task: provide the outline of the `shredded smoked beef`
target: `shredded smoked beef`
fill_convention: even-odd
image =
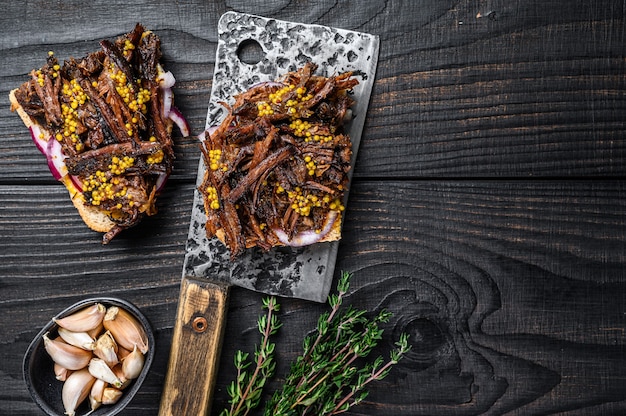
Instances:
[[[163,112],[163,94],[159,86],[162,69],[158,63],[161,56],[160,39],[138,23],[133,31],[113,41],[104,40],[100,42],[102,49],[79,60],[72,58],[60,65],[52,52],[41,69],[32,71],[29,80],[16,91],[15,97],[26,113],[51,135],[50,140],[58,140],[66,157],[65,164],[86,203],[104,212],[117,225],[102,238],[105,244],[122,230],[137,224],[144,214],[151,215],[156,212],[155,199],[159,186],[171,171],[174,155],[170,133],[172,124]]]
[[[259,84],[236,96],[232,105],[225,104],[229,113],[220,125],[207,131],[201,147],[206,168],[204,179],[199,189],[203,196],[207,215],[206,229],[209,236],[218,235],[228,247],[233,259],[247,248],[257,246],[265,250],[280,244],[288,244],[301,233],[318,233],[320,241],[328,231],[329,218],[339,218],[344,208],[342,202],[349,183],[348,176],[352,154],[350,137],[344,133],[343,126],[351,113],[349,109],[354,102],[349,93],[358,82],[348,73],[327,77],[313,75],[318,66],[308,63],[298,70],[287,74],[279,81]],[[279,235],[286,235],[288,241],[282,241]]]

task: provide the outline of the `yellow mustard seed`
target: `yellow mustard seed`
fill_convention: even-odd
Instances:
[[[164,154],[162,150],[159,150],[153,154],[149,155],[146,159],[146,163],[153,164],[159,163],[163,162]]]
[[[226,166],[225,164],[221,162],[221,159],[222,153],[220,149],[213,149],[209,151],[209,168],[214,171],[218,170],[219,169],[226,170]]]
[[[130,40],[126,39],[124,45],[124,50],[125,52],[128,51],[136,49],[135,48],[135,46]]]
[[[257,103],[258,116],[261,117],[270,115],[274,114],[274,112],[271,106],[267,102],[261,101]]]
[[[216,210],[220,208],[220,206],[216,188],[212,186],[206,187],[207,199],[210,208]]]

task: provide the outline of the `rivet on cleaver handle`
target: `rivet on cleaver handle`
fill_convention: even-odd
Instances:
[[[159,416],[182,415],[206,415],[210,413],[211,400],[219,364],[220,351],[226,319],[229,288],[226,284],[183,277],[182,281],[167,374],[159,412]]]

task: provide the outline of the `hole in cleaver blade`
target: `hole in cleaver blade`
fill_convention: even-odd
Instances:
[[[360,82],[353,91],[356,102],[352,109],[355,118],[345,127],[353,145],[351,180],[376,70],[379,46],[379,36],[329,27],[290,22],[228,11],[221,18],[218,25],[218,41],[211,97],[209,103],[206,128],[220,124],[226,113],[220,102],[232,103],[232,96],[245,91],[258,82],[270,81],[290,71],[295,71],[310,60],[318,65],[316,74],[326,76],[351,71]],[[223,280],[228,283],[268,294],[325,302],[332,284],[339,241],[316,244],[302,248],[278,247],[266,252],[258,248],[249,249],[235,261],[230,260],[228,249],[216,238],[207,239],[204,226],[206,219],[201,195],[195,191],[190,227],[183,270],[185,276]],[[240,59],[242,45],[248,45],[252,42],[262,47],[255,60]],[[202,182],[205,168],[201,157],[198,173],[197,186]]]

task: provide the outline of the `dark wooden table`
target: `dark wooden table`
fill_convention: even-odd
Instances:
[[[626,415],[626,77],[625,2],[608,0],[566,1],[524,0],[330,1],[57,1],[5,2],[0,13],[0,164],[0,415],[38,415],[22,379],[21,359],[29,342],[52,315],[81,298],[105,295],[131,300],[145,312],[156,330],[156,360],[144,386],[123,415],[155,415],[161,395],[172,333],[199,151],[194,138],[176,137],[176,169],[160,202],[160,213],[103,247],[99,235],[85,228],[62,186],[53,179],[17,115],[10,112],[7,93],[25,80],[30,69],[41,66],[50,49],[62,60],[96,50],[99,39],[116,37],[141,22],[162,38],[165,66],[176,75],[176,101],[197,135],[204,125],[215,56],[217,19],[229,9],[287,20],[321,24],[378,34],[381,39],[380,61],[354,177],[335,276],[342,270],[355,272],[348,301],[369,311],[386,307],[394,313],[377,352],[386,355],[400,332],[409,332],[413,350],[383,381],[371,385],[369,399],[349,413],[356,415]],[[234,374],[232,360],[235,349],[251,350],[257,341],[256,318],[260,314],[262,295],[241,289],[233,289],[213,414],[225,406],[227,386]],[[278,384],[325,305],[281,298],[283,327],[278,336]]]

